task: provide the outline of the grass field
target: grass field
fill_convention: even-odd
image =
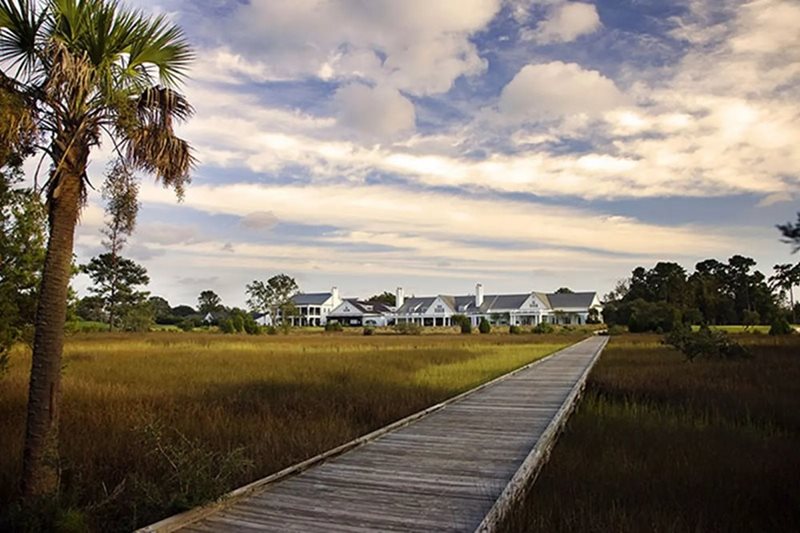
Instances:
[[[136,335],[101,333],[70,336],[64,351],[62,434],[64,504],[79,510],[70,527],[80,529],[82,517],[96,531],[128,530],[148,523],[359,436],[536,359],[580,338],[563,335],[493,335],[357,336],[353,335],[235,336],[162,332]],[[10,373],[0,381],[0,508],[15,500],[23,438],[29,357],[21,347],[13,355]]]
[[[800,531],[800,335],[782,338],[744,334],[736,338],[749,346],[755,357],[747,360],[685,362],[683,356],[660,344],[658,336],[628,335],[613,338],[591,375],[586,394],[535,485],[506,525],[508,531],[553,532],[569,531],[598,532],[673,532],[696,531],[709,532]]]

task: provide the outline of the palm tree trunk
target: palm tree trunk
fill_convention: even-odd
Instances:
[[[38,300],[30,382],[23,464],[22,488],[24,497],[29,500],[39,497],[56,494],[59,483],[59,466],[58,443],[61,361],[67,305],[67,293],[71,273],[74,233],[81,202],[82,172],[63,172],[50,199],[50,233]],[[81,154],[75,154],[79,161]],[[73,170],[77,166],[69,165]]]

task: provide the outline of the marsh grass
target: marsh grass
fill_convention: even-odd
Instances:
[[[660,343],[660,336],[615,336],[591,374],[586,394],[533,487],[505,526],[508,531],[723,532],[800,531],[800,336],[778,338],[743,334],[739,339],[753,352],[754,358],[734,361],[707,360],[685,361],[683,356]]]
[[[197,503],[211,491],[222,492],[264,476],[392,422],[552,352],[580,338],[561,335],[421,336],[351,335],[241,336],[163,332],[146,334],[96,333],[71,336],[64,349],[61,439],[65,504],[83,511],[92,529],[100,531],[130,530]],[[0,507],[16,499],[23,441],[29,356],[21,346],[12,354],[10,371],[0,382]],[[173,467],[177,463],[189,465],[180,468],[206,470],[210,460],[229,465],[222,487],[213,479],[196,479]],[[139,487],[170,486],[176,482],[183,494],[164,494],[144,500]],[[161,445],[151,439],[153,426],[160,428]],[[187,482],[210,488],[197,493]]]

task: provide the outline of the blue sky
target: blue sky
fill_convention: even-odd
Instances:
[[[404,285],[408,294],[467,293],[480,281],[488,292],[552,290],[560,286],[604,292],[636,266],[673,259],[690,268],[701,259],[744,253],[756,258],[762,271],[792,259],[789,247],[780,243],[774,225],[795,218],[800,186],[800,4],[791,0],[676,0],[565,1],[561,0],[291,0],[247,1],[132,0],[128,3],[149,13],[164,13],[184,28],[198,55],[183,89],[196,108],[196,116],[180,129],[197,150],[199,164],[183,204],[143,176],[140,224],[127,252],[150,269],[152,291],[176,303],[193,303],[201,289],[216,289],[230,306],[244,304],[244,284],[282,272],[295,276],[305,292],[339,286],[345,295],[368,295]],[[79,231],[78,256],[83,261],[99,250],[102,204],[94,197]],[[95,156],[92,171],[100,183],[106,150]]]

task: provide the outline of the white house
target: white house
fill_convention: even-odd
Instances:
[[[337,286],[333,287],[330,292],[314,293],[299,293],[293,296],[291,300],[296,309],[296,314],[289,319],[292,326],[324,326],[328,316],[331,311],[342,303]]]
[[[598,313],[598,319],[603,308],[595,292],[586,292],[563,294],[535,292],[516,294],[485,295],[482,284],[477,284],[475,294],[463,296],[440,295],[427,297],[414,297],[406,299],[402,288],[398,288],[395,318],[397,322],[409,322],[424,326],[452,326],[452,316],[460,313],[469,317],[473,325],[477,325],[483,317],[495,324],[514,325],[535,325],[543,322],[556,324],[585,324],[591,313]]]
[[[345,326],[384,326],[388,325],[390,318],[393,314],[393,309],[379,302],[371,302],[354,299],[344,299],[342,303],[330,312],[327,317],[327,321],[336,321]]]

